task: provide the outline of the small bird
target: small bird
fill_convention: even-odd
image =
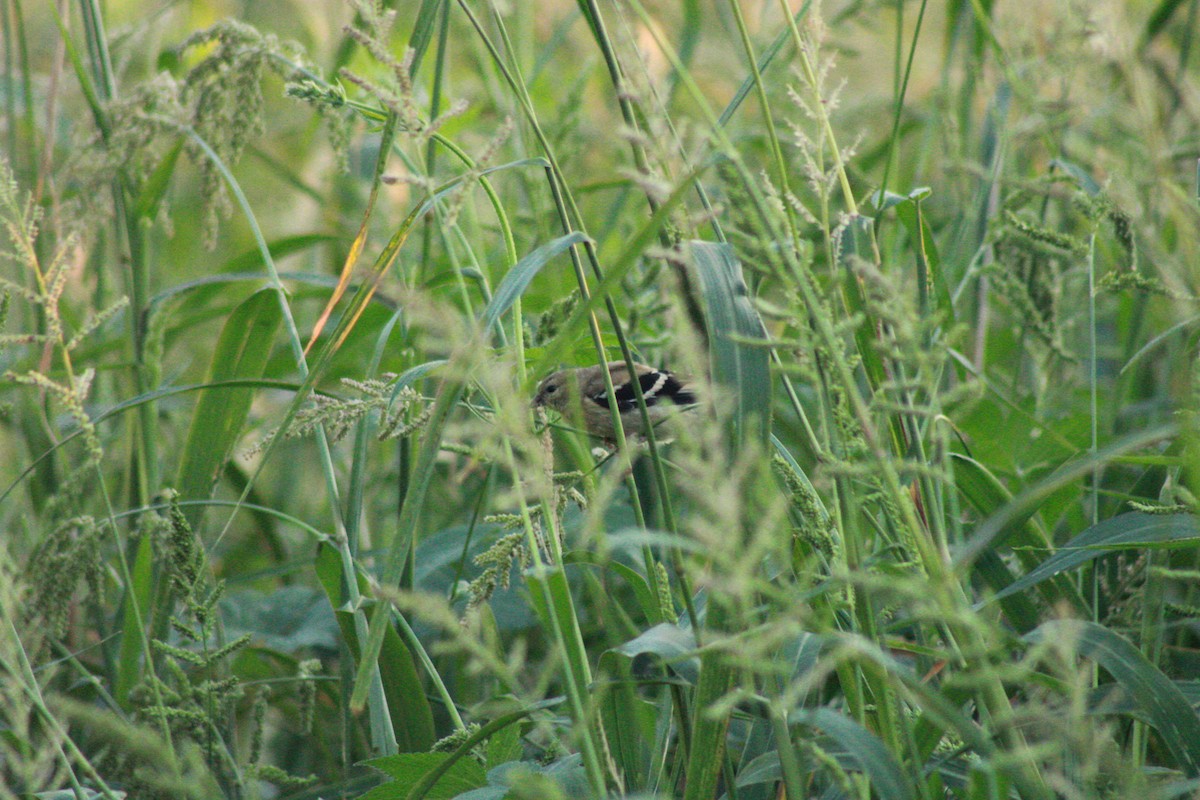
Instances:
[[[555,410],[572,423],[581,424],[589,433],[610,442],[616,439],[609,401],[601,366],[560,370],[545,378],[539,386],[533,404],[535,408],[543,407]],[[675,411],[695,406],[697,402],[696,394],[688,384],[670,372],[635,363],[635,375],[643,397],[651,424],[656,426]],[[628,367],[624,361],[608,362],[607,368],[612,380],[615,399],[624,431],[631,435],[645,435],[645,428]]]

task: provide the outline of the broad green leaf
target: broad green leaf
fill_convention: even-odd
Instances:
[[[513,761],[489,770],[487,776],[488,786],[461,795],[457,800],[500,800],[507,797],[552,798],[588,798],[593,796],[579,754],[571,754],[545,765],[527,761]]]
[[[254,643],[283,653],[293,654],[304,649],[316,647],[332,651],[338,648],[340,635],[326,596],[314,587],[292,585],[276,588],[269,592],[249,590],[223,595],[220,602],[221,616],[225,637],[230,640],[247,633],[252,634]]]
[[[520,758],[522,752],[521,737],[521,730],[518,725],[514,724],[503,728],[488,739],[486,750],[486,763],[489,769],[504,763]]]
[[[784,780],[778,752],[772,750],[757,756],[738,772],[736,783],[738,787],[745,787],[760,784],[774,784]]]
[[[363,763],[389,776],[393,780],[378,786],[361,796],[360,800],[403,800],[422,779],[452,757],[449,753],[422,752],[418,753],[404,753],[368,760]],[[472,758],[460,758],[448,767],[427,792],[423,796],[437,800],[448,800],[486,783],[486,774],[484,768]]]
[[[240,436],[254,396],[254,390],[249,388],[211,388],[202,392],[195,408],[180,461],[176,485],[182,500],[207,500],[210,496],[218,475]],[[206,382],[210,383],[227,380],[261,378],[273,348],[282,317],[277,292],[265,288],[254,294],[235,309],[223,329],[216,344]],[[192,506],[185,512],[194,529],[202,516],[202,506]]]
[[[661,623],[644,632],[632,640],[615,648],[615,652],[620,653],[632,659],[642,655],[653,655],[660,659],[682,678],[690,683],[694,683],[698,677],[698,665],[695,636],[691,629],[668,623]]]
[[[720,385],[731,391],[736,399],[736,440],[753,439],[764,441],[770,430],[771,382],[766,330],[751,301],[740,263],[729,245],[692,240],[688,245],[690,260],[697,272],[707,316],[706,320],[712,357],[713,378]]]
[[[1151,722],[1180,769],[1189,777],[1200,777],[1200,718],[1179,689],[1129,641],[1098,623],[1070,619],[1049,621],[1023,638],[1031,642],[1073,643],[1079,655],[1095,660],[1141,708]]]
[[[1140,705],[1119,685],[1109,684],[1090,690],[1088,698],[1088,708],[1091,713],[1102,714],[1118,714],[1131,715],[1147,721]],[[1191,707],[1200,711],[1200,680],[1175,680],[1174,684]]]
[[[1189,800],[1195,800],[1198,792],[1200,792],[1200,779],[1191,779],[1193,780],[1171,782],[1161,787],[1155,795],[1155,800],[1173,800],[1176,798],[1186,798]]]
[[[504,785],[488,785],[459,795],[455,800],[506,800],[509,796],[511,787]]]

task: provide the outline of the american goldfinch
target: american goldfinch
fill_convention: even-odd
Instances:
[[[601,365],[586,368],[566,369],[553,373],[542,381],[538,388],[533,406],[553,409],[573,423],[581,423],[588,432],[611,442],[616,438]],[[639,384],[651,424],[656,425],[677,410],[696,405],[696,395],[687,383],[668,371],[637,364],[634,373]],[[628,367],[624,361],[608,362],[607,368],[612,380],[615,399],[624,431],[631,435],[644,435],[645,429]]]

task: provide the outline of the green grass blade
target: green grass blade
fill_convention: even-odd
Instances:
[[[789,715],[789,724],[799,723],[820,729],[845,751],[844,758],[847,764],[863,771],[870,779],[875,793],[883,800],[912,800],[913,796],[908,778],[892,753],[888,751],[880,739],[857,722],[831,709],[822,708],[797,712]]]
[[[138,219],[153,220],[157,215],[170,184],[178,158],[184,148],[181,139],[170,149],[141,187],[141,190],[134,205],[133,210]]]
[[[1114,551],[1126,549],[1179,549],[1200,547],[1200,527],[1195,516],[1188,514],[1156,515],[1138,512],[1130,512],[1101,522],[1089,528],[1059,548],[1055,554],[993,597],[999,600]]]
[[[1177,687],[1130,642],[1107,628],[1095,623],[1076,620],[1054,620],[1044,624],[1024,638],[1034,643],[1051,642],[1073,642],[1079,654],[1094,659],[1138,703],[1152,722],[1177,765],[1189,777],[1200,777],[1200,718]]]
[[[658,606],[658,599],[645,576],[631,567],[618,561],[604,559],[593,553],[579,550],[567,553],[564,557],[564,564],[584,564],[610,571],[623,578],[633,592],[639,607],[647,619],[653,621],[661,617],[661,611]]]
[[[1012,498],[1006,487],[987,467],[974,459],[957,453],[949,455],[954,468],[955,487],[979,513],[986,516],[1004,507]],[[1009,529],[999,536],[1006,544],[1005,550],[1012,550],[1021,566],[1026,570],[1033,570],[1042,563],[1042,554],[1052,547],[1051,541],[1030,517],[1013,521]],[[994,592],[1002,592],[1017,579],[995,548],[982,551],[975,569]],[[1011,595],[1001,599],[1006,615],[1022,633],[1036,626],[1037,612],[1028,599],[1017,595]],[[1053,604],[1065,599],[1077,609],[1086,609],[1086,603],[1072,584],[1056,582],[1043,587],[1041,593],[1046,603]]]
[[[1044,500],[1056,491],[1086,475],[1090,475],[1095,465],[1107,463],[1113,459],[1176,435],[1177,427],[1172,421],[1125,436],[1107,445],[1096,452],[1082,456],[1063,465],[1052,473],[1023,490],[1002,508],[981,523],[967,542],[954,554],[953,563],[956,569],[963,569],[985,548],[997,546],[1006,532],[1013,530],[1013,525],[1029,519]]]
[[[932,291],[933,306],[942,317],[944,327],[949,327],[955,322],[955,316],[948,283],[943,270],[939,252],[921,201],[931,193],[927,188],[913,191],[896,205],[897,216],[908,232],[917,261],[919,288],[922,293],[922,313],[928,313],[928,306],[924,299],[926,293]]]
[[[1186,0],[1161,0],[1147,19],[1142,38],[1142,47],[1146,46],[1164,30],[1177,11],[1186,4]]]
[[[437,27],[437,22],[442,5],[450,0],[422,0],[407,46],[412,49],[413,53],[411,72],[413,78],[415,78]]]
[[[128,708],[129,694],[140,679],[144,664],[141,657],[143,631],[139,626],[146,623],[135,609],[154,610],[152,600],[154,592],[154,550],[152,537],[142,535],[137,542],[130,568],[131,585],[125,587],[121,630],[122,634],[118,655],[113,693],[119,703]]]
[[[203,500],[209,498],[218,475],[242,431],[254,394],[252,388],[238,389],[208,389],[201,394],[194,412],[179,464],[177,487],[183,500]],[[208,382],[242,378],[261,378],[272,351],[282,318],[276,291],[265,288],[251,296],[236,309],[224,327],[216,345],[207,378]],[[187,512],[192,527],[197,528],[201,513],[196,506]]]
[[[527,255],[511,268],[496,288],[490,301],[483,314],[483,326],[485,330],[496,324],[500,318],[524,292],[532,280],[553,257],[586,240],[586,236],[579,232],[572,232],[555,239],[539,247]]]
[[[751,301],[740,263],[729,245],[702,241],[692,241],[687,244],[690,261],[700,278],[701,291],[706,310],[714,381],[731,392],[736,399],[735,417],[736,441],[751,439],[765,442],[770,430],[771,384],[766,330]]]
[[[877,262],[872,218],[857,214],[847,222],[841,238],[838,260],[841,271],[842,295],[848,314],[861,316],[861,321],[854,330],[857,351],[871,387],[876,389],[886,382],[888,375],[876,342],[879,321],[872,316],[866,302],[855,265],[855,259],[861,259],[873,264]]]
[[[701,654],[699,678],[692,699],[693,724],[691,734],[691,745],[686,764],[684,800],[708,800],[713,797],[725,762],[730,713],[712,714],[710,708],[733,688],[735,673],[724,653],[709,650]],[[713,628],[720,629],[728,621],[726,613],[721,606],[715,604],[708,609],[707,623]]]
[[[463,739],[456,749],[432,767],[412,788],[404,797],[408,800],[422,800],[447,771],[461,760],[470,760],[472,750],[492,735],[538,712],[561,704],[563,698],[552,698],[533,703],[518,710],[501,715],[490,721]]]
[[[688,242],[689,261],[696,270],[706,312],[706,322],[714,382],[729,391],[735,400],[731,445],[756,441],[765,444],[770,431],[771,379],[765,327],[751,302],[740,264],[729,245],[697,241]],[[722,654],[709,651],[702,655],[700,673],[693,699],[692,749],[687,764],[685,798],[689,800],[711,797],[724,764],[729,715],[711,715],[705,711],[731,688],[735,673]],[[724,630],[727,612],[719,603],[708,608],[708,623],[718,630]]]
[[[432,709],[427,697],[412,655],[395,630],[389,625],[386,630],[377,661],[398,748],[402,752],[420,752],[430,749],[435,737]],[[359,644],[353,617],[354,610],[346,607],[349,599],[343,587],[341,558],[336,549],[328,544],[323,543],[319,546],[316,558],[316,574],[335,612],[338,624],[350,650],[358,657]],[[366,579],[360,574],[357,578],[360,596],[367,593],[369,589]]]
[[[631,660],[619,657],[615,652],[610,651],[601,655],[598,666],[598,673],[605,682],[598,685],[597,698],[601,719],[611,756],[628,791],[638,791],[644,787],[649,773],[658,710],[639,696]]]

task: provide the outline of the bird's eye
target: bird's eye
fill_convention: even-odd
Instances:
[[[558,388],[556,385],[550,385],[545,388],[545,394],[552,394],[556,392]]]

